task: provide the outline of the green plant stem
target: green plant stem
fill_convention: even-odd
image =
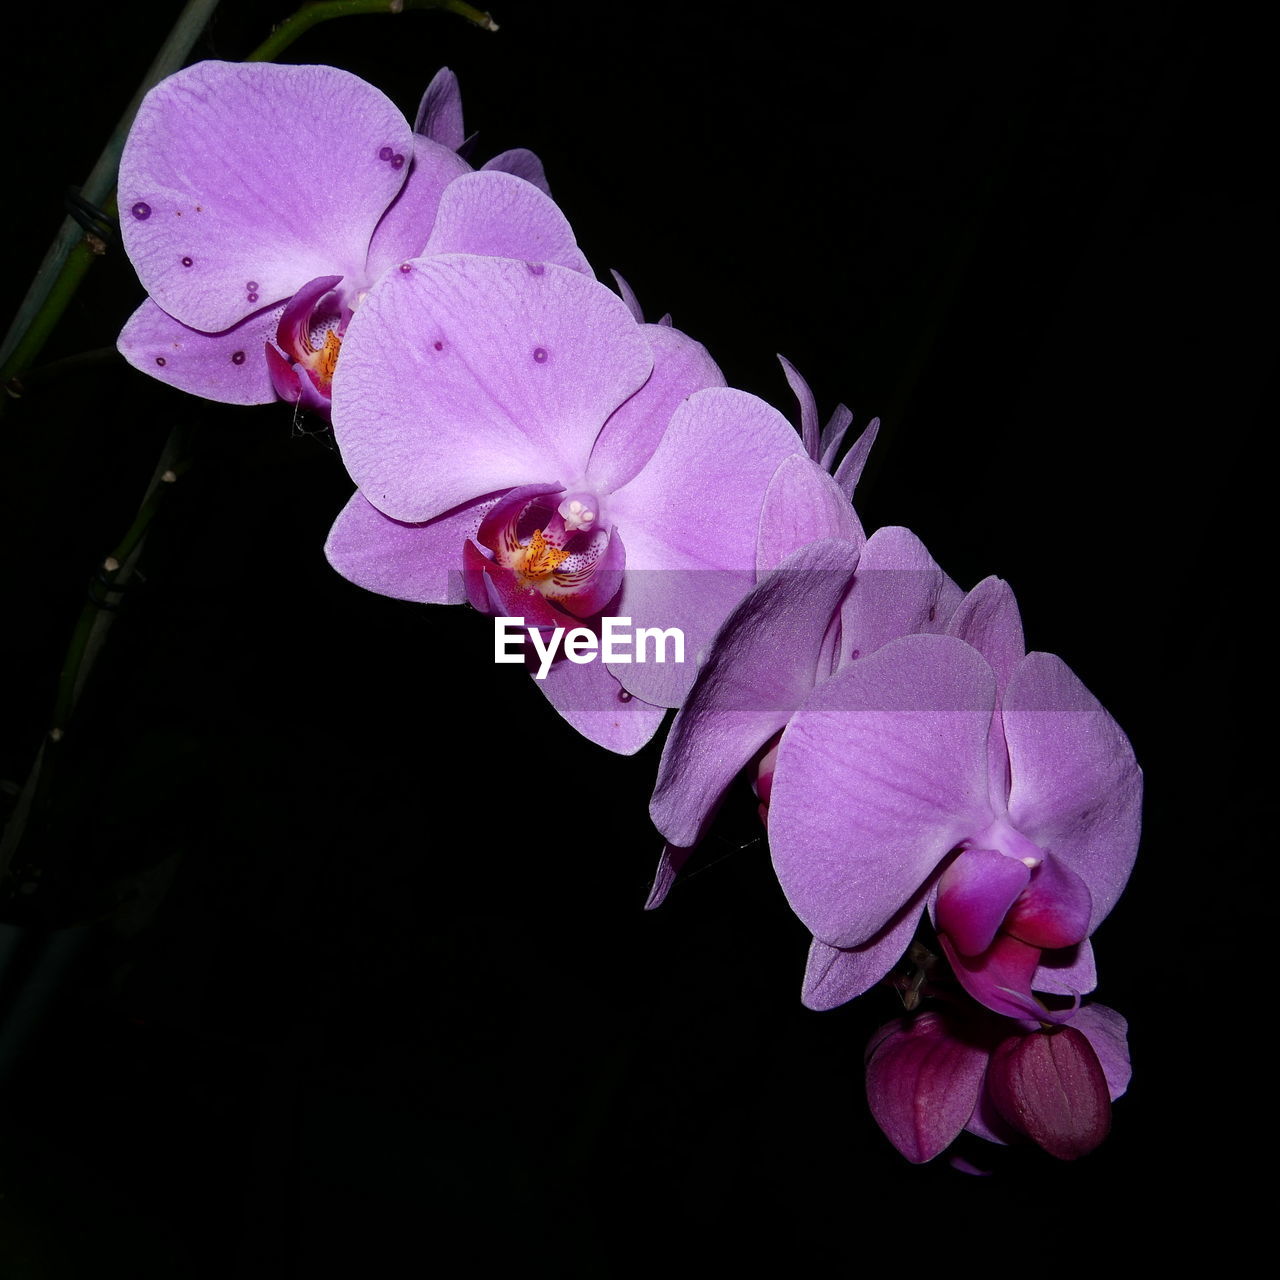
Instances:
[[[390,13],[397,14],[405,11],[439,9],[455,13],[483,29],[494,31],[498,29],[491,16],[460,0],[315,0],[302,6],[289,18],[277,27],[265,41],[246,57],[244,61],[271,61],[313,26],[328,20],[352,15]]]
[[[124,588],[133,576],[147,534],[162,503],[188,464],[181,457],[185,444],[185,431],[175,427],[170,433],[135,518],[120,541],[104,559],[75,625],[62,665],[52,720],[0,841],[0,883],[33,814],[41,814],[48,804],[57,745],[62,741],[85,684],[113,622]]]

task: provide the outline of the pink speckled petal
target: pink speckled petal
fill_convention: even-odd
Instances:
[[[282,310],[279,306],[260,311],[222,334],[206,334],[180,324],[148,299],[141,305],[126,324],[117,341],[118,350],[133,367],[183,391],[217,402],[245,405],[271,403],[277,399],[264,353],[264,345],[273,337]]]
[[[596,436],[610,413],[648,378],[652,362],[648,345],[624,305],[611,291],[580,274],[551,264],[536,267],[510,260],[451,255],[416,260],[407,271],[392,269],[358,309],[347,330],[333,384],[335,435],[348,471],[369,501],[394,518],[414,522],[430,519],[487,493],[542,479],[571,485],[582,475]]]
[[[611,672],[611,668],[597,660],[580,664],[562,658],[552,664],[544,679],[535,682],[550,703],[569,724],[585,737],[608,750],[621,755],[632,755],[646,744],[658,730],[666,710],[627,694]]]
[[[433,228],[423,251],[424,255],[463,253],[557,264],[592,277],[592,270],[577,245],[572,228],[558,206],[542,190],[520,178],[501,172],[480,172],[457,178],[443,190]]]
[[[123,244],[147,291],[164,310],[182,322],[211,333],[231,328],[264,304],[289,298],[306,281],[330,273],[359,277],[373,230],[405,180],[406,170],[380,155],[412,157],[412,136],[404,118],[384,94],[350,73],[332,67],[205,61],[184,69],[155,86],[144,98],[124,148],[118,175]]]
[[[453,180],[471,172],[471,167],[451,149],[426,137],[415,136],[411,169],[403,187],[378,224],[370,243],[366,260],[366,279],[371,285],[388,269],[402,262],[422,255],[435,223],[440,202],[445,190]]]
[[[356,492],[337,519],[326,542],[325,553],[334,569],[353,583],[384,596],[426,603],[457,604],[467,599],[462,579],[463,548],[500,495],[489,495],[423,524],[405,524],[386,517]]]

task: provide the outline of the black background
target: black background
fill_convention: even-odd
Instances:
[[[510,0],[491,35],[441,15],[354,18],[313,30],[285,58],[341,65],[383,88],[409,115],[439,64],[458,72],[477,161],[513,145],[534,147],[597,273],[620,269],[646,306],[708,344],[730,381],[794,413],[774,352],[783,351],[813,383],[824,417],[839,399],[885,423],[857,499],[866,526],[909,525],[964,588],[994,571],[1018,591],[1030,646],[1060,653],[1128,729],[1149,780],[1144,846],[1127,895],[1097,936],[1102,999],[1129,1017],[1135,1078],[1103,1149],[1069,1167],[1029,1150],[956,1149],[996,1169],[989,1179],[902,1161],[866,1115],[860,1057],[869,1032],[898,1013],[888,991],[820,1016],[797,1002],[808,935],[784,906],[744,792],[659,913],[640,911],[661,843],[646,817],[658,746],[621,760],[575,737],[517,669],[492,667],[488,624],[469,611],[412,606],[363,593],[328,570],[320,547],[351,487],[324,432],[280,406],[243,409],[198,403],[107,359],[28,382],[0,419],[5,611],[0,776],[20,786],[49,721],[60,661],[90,573],[128,525],[170,427],[189,427],[191,468],[171,495],[57,762],[54,819],[32,831],[7,900],[0,1101],[0,1245],[15,1276],[388,1273],[404,1248],[424,1271],[458,1247],[481,1274],[506,1257],[559,1274],[624,1275],[654,1262],[677,1274],[782,1250],[851,1268],[878,1256],[913,1266],[992,1263],[1024,1247],[1063,1257],[1112,1232],[1218,1231],[1221,1203],[1245,1215],[1238,1165],[1270,1083],[1252,1029],[1270,997],[1262,948],[1273,909],[1260,880],[1271,786],[1252,756],[1272,592],[1255,556],[1267,484],[1255,432],[1274,366],[1275,200],[1264,184],[1266,69],[1260,33],[1164,4],[1035,6],[1033,14],[912,5],[540,4]],[[2,315],[11,314],[58,224],[63,187],[84,179],[177,6],[69,4],[5,18],[9,107]],[[40,363],[110,345],[142,293],[119,252],[96,267]],[[226,0],[196,56],[241,58],[287,10]]]

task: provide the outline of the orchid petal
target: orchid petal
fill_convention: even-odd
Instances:
[[[945,626],[950,581],[914,533],[902,527],[887,526],[876,531],[866,542],[855,581],[842,608],[842,663],[864,658],[895,638]]]
[[[357,491],[340,514],[330,532],[324,549],[330,564],[339,574],[361,587],[389,597],[425,603],[458,604],[467,599],[461,575],[463,545],[476,534],[485,515],[498,500],[498,495],[489,495],[422,524],[405,524],[386,517]]]
[[[622,275],[611,268],[610,273],[614,280],[620,295],[638,324],[645,324],[643,310],[634,291]]]
[[[778,353],[777,358],[781,364],[787,381],[799,404],[801,423],[801,438],[806,455],[815,462],[819,462],[821,450],[818,412],[815,398],[808,383],[787,358]]]
[[[546,195],[551,196],[550,189],[542,162],[534,152],[525,148],[514,148],[498,154],[481,166],[481,171],[495,171],[508,173],[520,178],[536,187]]]
[[[325,296],[333,291],[342,280],[342,276],[323,276],[304,284],[287,304],[280,316],[277,341],[282,350],[296,360],[312,348],[311,338],[312,318],[317,306]]]
[[[379,154],[412,156],[412,134],[396,107],[380,91],[350,73],[332,67],[204,61],[170,76],[145,95],[125,145],[118,174],[123,241],[143,285],[159,306],[184,323],[211,333],[226,330],[256,311],[259,297],[266,304],[290,297],[306,281],[335,271],[347,277],[360,272],[374,228],[404,182],[405,172]]]
[[[1121,1014],[1106,1006],[1094,1003],[1081,1008],[1071,1022],[1072,1027],[1087,1037],[1099,1061],[1106,1079],[1110,1099],[1114,1101],[1125,1093],[1131,1078],[1132,1071],[1127,1039],[1127,1021]]]
[[[609,493],[619,489],[637,475],[652,458],[678,407],[698,390],[725,385],[724,377],[704,346],[675,328],[643,324],[640,329],[653,354],[653,371],[648,381],[613,412],[593,445],[588,470],[590,483]]]
[[[908,636],[849,666],[814,691],[783,734],[771,799],[770,836],[775,870],[792,908],[815,936],[835,947],[858,947],[873,937],[911,900],[951,849],[990,821],[986,789],[986,740],[995,693],[994,675],[979,653],[949,636]]]
[[[912,1163],[923,1163],[935,1157],[955,1139],[968,1121],[978,1101],[987,1064],[987,1049],[982,1043],[964,1038],[940,1015],[932,1012],[884,1026],[873,1038],[867,1050],[867,1097],[872,1114],[888,1139]]]
[[[128,320],[117,341],[117,348],[131,366],[183,391],[224,403],[244,405],[274,403],[276,395],[268,367],[262,353],[265,345],[274,335],[281,310],[278,306],[261,311],[221,334],[206,334],[180,324],[148,298]]]
[[[441,68],[432,79],[421,100],[415,120],[414,131],[455,152],[465,140],[461,95],[456,75],[448,68]]]
[[[862,527],[851,505],[827,472],[805,455],[793,454],[783,460],[770,480],[761,509],[756,554],[757,577],[773,569],[794,552],[814,542],[824,539],[841,539],[861,549],[866,539]]]
[[[471,172],[471,167],[450,148],[423,136],[415,136],[411,167],[403,187],[380,220],[369,244],[365,265],[366,278],[371,284],[388,269],[402,262],[422,255],[435,223],[441,199],[446,189],[454,180]]]
[[[593,272],[577,245],[572,228],[558,206],[541,190],[520,178],[501,172],[480,172],[458,177],[444,189],[423,256],[463,253],[524,260],[536,263],[554,263],[592,277]]]
[[[939,881],[935,915],[937,928],[948,936],[960,952],[968,956],[978,955],[991,945],[1007,914],[1031,877],[1031,871],[1020,861],[995,850],[973,848],[964,851],[949,865]]]
[[[644,907],[645,911],[655,909],[663,903],[674,884],[679,872],[693,853],[693,848],[684,848],[667,844],[660,857],[654,880]]]
[[[820,442],[821,455],[819,461],[825,471],[833,472],[833,465],[849,426],[853,423],[854,413],[845,405],[839,403],[821,433]],[[873,425],[878,432],[878,419],[866,429],[872,433],[863,453],[863,462],[876,432],[870,430]]]
[[[659,728],[667,709],[647,703],[624,690],[607,665],[598,661],[576,664],[565,658],[552,663],[544,678],[534,682],[555,709],[579,733],[608,750],[621,755],[632,755],[646,744]]]
[[[959,952],[945,933],[939,932],[939,941],[957,979],[973,998],[994,1012],[1010,1018],[1051,1022],[1066,1021],[1075,1010],[1058,1013],[1049,1010],[1031,994],[1031,984],[1036,971],[1040,953],[1039,949],[1006,934],[999,935],[989,947],[978,955],[966,955]]]
[[[881,421],[876,417],[868,425],[846,454],[835,471],[834,477],[837,484],[850,500],[862,475],[870,451],[878,435]],[[829,466],[833,455],[829,449],[824,455],[824,465]],[[838,439],[833,446],[838,447]]]
[[[1086,939],[1075,946],[1060,949],[1042,950],[1031,986],[1034,991],[1077,997],[1093,991],[1097,984],[1096,967],[1091,943]]]
[[[839,1006],[861,995],[883,979],[908,950],[921,916],[926,891],[922,891],[899,915],[874,938],[856,948],[835,948],[814,938],[810,945],[802,987],[801,1002],[808,1008],[823,1011]]]
[[[1004,925],[1005,931],[1040,949],[1057,949],[1073,946],[1085,940],[1091,913],[1091,899],[1087,885],[1059,859],[1047,854],[1030,875],[1028,887],[1013,906]]]
[[[649,347],[622,302],[602,285],[568,269],[491,258],[448,256],[422,259],[390,272],[355,314],[348,328],[334,381],[334,431],[348,471],[369,500],[393,518],[421,522],[486,494],[545,475],[570,484],[581,474],[596,435],[612,410],[644,382],[652,368]]]
[[[1016,669],[1005,695],[1003,717],[1011,770],[1009,817],[1013,825],[1061,861],[1085,882],[1092,897],[1090,934],[1112,908],[1130,874],[1140,838],[1142,778],[1127,737],[1098,701],[1057,656],[1032,652]]]
[[[823,636],[856,564],[857,550],[854,544],[830,541],[803,548],[740,602],[720,629],[691,692],[674,721],[663,752],[650,811],[655,825],[676,846],[693,846],[733,778],[803,702],[813,688]]]
[[[798,450],[795,434],[784,418],[761,400],[733,388],[711,387],[695,393],[677,407],[665,433],[645,467],[610,498],[609,513],[627,540],[628,572],[619,611],[640,626],[679,627],[684,634],[687,653],[701,654],[726,616],[754,583],[754,554],[760,508],[769,480],[783,459]],[[679,706],[697,674],[692,663],[636,664],[622,677],[629,691],[658,705]]]

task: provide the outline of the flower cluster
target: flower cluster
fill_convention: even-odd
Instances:
[[[965,593],[905,527],[865,534],[851,502],[878,424],[844,447],[853,414],[841,406],[824,429],[807,383],[785,359],[784,373],[799,403],[800,431],[765,401],[729,386],[704,346],[669,323],[647,324],[624,281],[617,294],[595,278],[530,151],[506,152],[477,171],[458,153],[466,141],[456,79],[444,70],[430,84],[412,128],[380,91],[337,68],[205,62],[170,77],[144,99],[119,174],[125,245],[149,296],[120,334],[120,350],[135,367],[191,393],[238,405],[282,400],[329,420],[355,492],[329,532],[326,551],[335,570],[367,590],[415,602],[469,605],[528,631],[530,672],[554,708],[585,737],[619,754],[637,751],[676,707],[652,799],[652,819],[667,840],[648,906],[663,900],[740,772],[753,781],[780,885],[812,938],[802,1000],[828,1010],[884,982],[903,990],[909,1015],[878,1032],[868,1051],[868,1097],[881,1128],[909,1160],[931,1159],[964,1128],[996,1142],[1027,1138],[1065,1159],[1098,1144],[1129,1075],[1123,1018],[1082,998],[1097,984],[1091,937],[1124,888],[1138,844],[1142,779],[1125,734],[1057,656],[1027,652],[1011,588],[992,577]],[[679,637],[681,662],[612,652],[610,624],[622,619],[644,634]]]

